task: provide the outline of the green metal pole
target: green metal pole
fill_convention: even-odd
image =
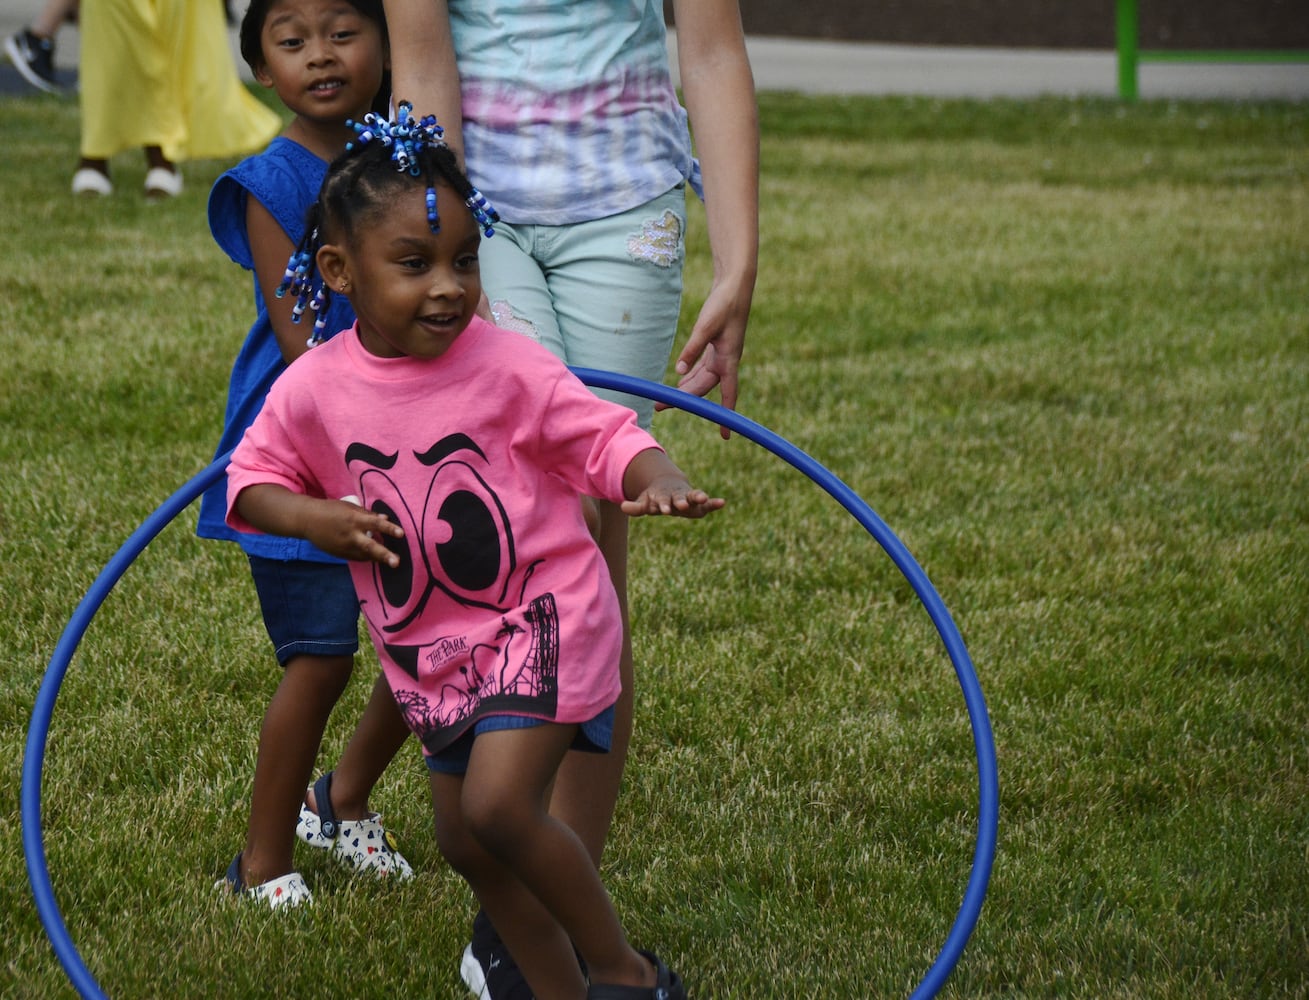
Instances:
[[[1135,101],[1138,96],[1139,29],[1137,0],[1117,0],[1116,15],[1117,60],[1118,68],[1118,86],[1120,98],[1125,101]]]

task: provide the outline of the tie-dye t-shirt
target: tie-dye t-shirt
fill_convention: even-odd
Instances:
[[[698,166],[693,160],[686,113],[678,99],[670,72],[661,0],[450,0],[449,9],[461,81],[465,149],[469,176],[508,223],[562,225],[605,217],[640,206],[687,179],[699,190]]]
[[[617,701],[622,630],[616,594],[601,554],[585,525],[579,493],[621,501],[624,472],[637,453],[658,446],[624,407],[598,399],[548,350],[476,318],[444,354],[435,359],[379,358],[365,351],[354,328],[305,354],[278,379],[235,453],[228,471],[228,522],[235,530],[251,530],[230,506],[243,488],[270,482],[313,497],[349,498],[403,526],[405,538],[387,542],[402,559],[397,569],[370,562],[349,563],[361,609],[398,705],[428,752],[438,752],[487,714],[517,714],[568,723],[587,722]]]

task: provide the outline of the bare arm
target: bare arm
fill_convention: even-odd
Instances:
[[[627,516],[664,515],[699,518],[724,506],[725,502],[722,498],[710,498],[705,491],[693,488],[679,468],[658,448],[650,448],[637,454],[629,464],[625,472],[623,484],[625,497],[629,498],[620,507]]]
[[[288,259],[295,249],[289,237],[265,207],[254,197],[246,195],[246,230],[251,249],[255,273],[264,297],[272,327],[283,357],[288,364],[308,350],[307,341],[312,331],[313,315],[308,312],[299,324],[292,322],[292,311],[296,300],[289,295],[279,299],[274,294],[286,270]]]
[[[305,539],[326,553],[350,560],[379,562],[394,568],[399,565],[399,557],[380,540],[385,537],[399,539],[405,536],[402,528],[382,515],[372,513],[349,501],[319,499],[294,492],[276,484],[258,484],[244,488],[236,500],[236,510],[251,526],[268,534]]]
[[[735,409],[738,397],[738,371],[757,271],[759,235],[758,217],[759,132],[753,80],[747,56],[737,0],[674,0],[681,85],[703,174],[707,224],[713,264],[712,286],[677,362],[680,387],[703,397],[718,384],[724,406]]]
[[[445,131],[445,139],[462,163],[463,156],[460,87],[446,0],[384,0],[383,5],[388,25],[393,93],[395,100],[409,101],[418,115],[434,114]]]

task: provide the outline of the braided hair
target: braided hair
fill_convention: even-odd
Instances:
[[[371,112],[360,122],[347,122],[357,136],[329,166],[317,199],[307,212],[304,237],[291,256],[276,295],[280,298],[289,292],[297,298],[292,311],[292,322],[299,322],[306,309],[317,314],[309,346],[322,342],[331,292],[318,273],[316,256],[320,246],[338,239],[351,240],[360,221],[389,207],[398,191],[421,180],[424,184],[428,226],[434,234],[440,231],[435,187],[438,179],[450,185],[462,199],[486,237],[494,235],[493,225],[500,217],[459,166],[434,116],[412,117],[412,104],[400,101],[395,121]]]

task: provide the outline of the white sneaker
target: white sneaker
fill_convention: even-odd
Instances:
[[[145,194],[149,198],[161,199],[179,196],[183,188],[183,179],[180,171],[159,167],[153,167],[146,174],[144,185]]]
[[[78,196],[95,197],[108,196],[113,193],[113,186],[109,177],[101,171],[88,167],[82,167],[77,170],[73,177],[71,187],[72,193]]]

